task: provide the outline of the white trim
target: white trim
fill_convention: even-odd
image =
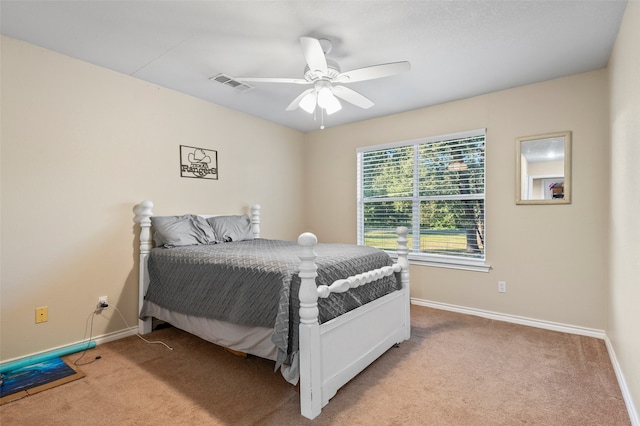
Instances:
[[[131,336],[136,335],[138,331],[138,327],[134,326],[122,330],[106,334],[96,337],[91,339],[96,342],[97,345],[99,345]]]
[[[465,307],[415,298],[411,298],[411,303],[416,305],[455,312],[482,317],[490,319],[512,323],[555,331],[597,338],[600,339],[605,339],[605,331],[603,330],[589,328],[571,325],[506,314]]]
[[[491,266],[482,260],[468,259],[443,256],[431,255],[423,253],[409,253],[408,258],[410,264],[415,265],[427,266],[463,270],[479,272],[490,272]],[[397,257],[395,252],[385,250],[390,257],[394,259]]]
[[[34,357],[51,352],[60,350],[81,344],[85,344],[94,341],[98,345],[130,336],[136,334],[137,330],[137,326],[135,326],[127,329],[121,330],[95,337],[93,337],[89,340],[83,340],[70,344],[47,349],[45,350],[34,353],[28,355],[10,359],[0,362],[0,366],[10,363]]]
[[[605,336],[605,342],[618,382],[630,419],[632,426],[640,426],[640,417],[633,404],[632,398],[621,368],[616,356],[613,346],[608,336]]]
[[[481,260],[477,260],[460,258],[443,258],[432,256],[427,257],[423,255],[410,253],[409,258],[410,264],[447,268],[480,272],[488,272],[492,267]]]
[[[452,133],[433,136],[424,137],[408,140],[359,147],[355,151],[359,153],[389,148],[393,148],[433,142],[444,141],[454,139],[461,139],[482,136],[486,136],[486,128],[481,128],[473,130]]]

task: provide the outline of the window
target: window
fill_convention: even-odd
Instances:
[[[485,242],[485,129],[359,149],[357,154],[358,170],[358,244],[384,249],[393,252],[396,247],[396,227],[405,225],[409,230],[409,258],[415,263],[488,271],[488,266],[484,264]]]

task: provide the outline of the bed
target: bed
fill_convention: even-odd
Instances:
[[[299,380],[301,415],[314,419],[340,388],[390,348],[410,337],[409,282],[407,228],[398,227],[397,261],[393,261],[384,251],[367,247],[341,244],[319,244],[314,234],[302,233],[296,243],[260,238],[260,205],[251,206],[251,215],[200,215],[154,216],[152,201],[144,201],[134,207],[135,221],[140,227],[139,310],[139,333],[144,334],[152,332],[152,319],[156,318],[229,349],[273,360],[287,381],[296,384]]]

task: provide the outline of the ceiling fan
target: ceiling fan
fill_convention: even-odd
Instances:
[[[300,42],[307,65],[304,70],[304,78],[270,78],[250,77],[236,78],[243,82],[256,82],[285,83],[305,85],[313,85],[313,87],[304,91],[289,104],[285,110],[289,111],[294,110],[298,107],[312,114],[318,106],[329,115],[339,111],[342,107],[338,98],[364,109],[372,107],[375,103],[363,95],[341,84],[370,80],[390,76],[409,71],[411,67],[409,62],[405,61],[375,65],[342,72],[336,62],[326,58],[326,54],[330,52],[332,45],[330,40],[307,37],[300,37]]]

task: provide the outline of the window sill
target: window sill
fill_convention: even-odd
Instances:
[[[488,273],[492,267],[483,260],[461,259],[443,256],[430,256],[422,254],[409,253],[408,258],[410,264],[415,265],[427,266],[481,272]],[[397,252],[387,252],[393,259],[397,259]]]

